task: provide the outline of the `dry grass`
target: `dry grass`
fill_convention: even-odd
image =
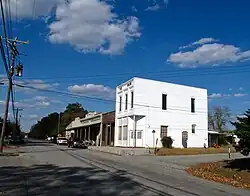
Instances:
[[[162,156],[179,155],[190,155],[207,154],[213,154],[224,153],[228,153],[228,148],[194,148],[182,148],[184,149],[176,148],[171,148],[173,149],[165,148],[160,148],[158,152],[157,153],[158,156]],[[234,148],[231,148],[231,153],[232,153],[236,152]]]
[[[222,183],[231,185],[242,188],[250,189],[250,158],[246,158],[248,159],[239,159],[227,161],[223,161],[212,163],[206,163],[200,164],[186,170],[189,174],[205,179]]]

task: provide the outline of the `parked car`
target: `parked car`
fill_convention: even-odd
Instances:
[[[76,148],[80,148],[87,149],[88,147],[85,143],[85,142],[79,139],[69,139],[68,142],[68,147],[71,148],[69,147]]]
[[[64,137],[58,137],[57,140],[57,144],[60,145],[67,145],[68,144],[68,140]]]

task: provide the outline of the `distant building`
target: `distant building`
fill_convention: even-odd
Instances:
[[[198,88],[175,84],[139,78],[134,78],[120,85],[116,89],[115,139],[115,146],[132,147],[150,147],[161,146],[161,138],[165,136],[171,136],[174,141],[173,143],[173,147],[201,147],[208,146],[208,111],[207,90],[205,89]]]
[[[114,141],[115,113],[114,111],[110,112],[100,113],[94,112],[88,113],[85,118],[77,118],[69,124],[66,128],[66,132],[65,134],[67,139],[71,137],[73,137],[78,138],[83,140],[94,141],[96,145],[101,146],[112,146],[114,145]]]

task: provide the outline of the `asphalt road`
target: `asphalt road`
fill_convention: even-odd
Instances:
[[[39,142],[21,148],[22,156],[18,158],[12,158],[11,164],[7,162],[3,165],[4,161],[0,159],[1,168],[0,169],[0,195],[2,190],[8,195],[18,196],[27,195],[35,195],[39,196],[56,195],[64,196],[69,195],[87,195],[114,196],[118,195],[135,196],[193,196],[228,196],[232,195],[243,196],[250,196],[250,191],[240,189],[225,185],[207,181],[189,175],[183,170],[188,166],[198,162],[202,162],[212,160],[217,160],[221,158],[216,155],[185,157],[169,157],[137,156],[119,156],[85,150],[68,149],[66,146],[57,146]]]

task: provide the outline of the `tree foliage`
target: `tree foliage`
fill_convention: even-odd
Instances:
[[[42,119],[32,126],[29,135],[30,137],[42,139],[46,138],[48,136],[56,136],[58,132],[58,129],[59,119],[60,121],[59,133],[62,133],[69,124],[77,117],[83,118],[87,114],[87,110],[84,109],[80,103],[71,103],[73,104],[68,104],[64,112],[60,113],[60,114],[56,112],[48,114],[48,115],[42,118]]]
[[[11,134],[14,130],[18,129],[17,132],[21,132],[20,126],[16,126],[16,123],[11,121],[7,121],[7,123],[6,130],[4,135],[6,136]],[[3,120],[0,116],[0,133],[1,135],[2,128]]]
[[[237,117],[237,121],[236,122],[232,122],[232,125],[234,125],[236,129],[235,134],[240,138],[241,138],[242,145],[250,149],[250,109],[248,109],[243,116],[241,116]]]
[[[224,107],[216,106],[208,113],[208,122],[209,130],[215,130],[213,131],[223,132],[225,129],[226,125],[229,121],[230,116],[230,112],[228,107]]]

